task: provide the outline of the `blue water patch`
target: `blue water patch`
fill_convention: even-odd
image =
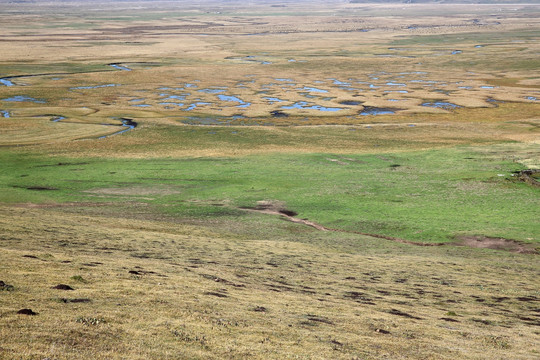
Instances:
[[[470,86],[461,86],[457,88],[461,89],[472,89],[472,87]]]
[[[360,101],[348,100],[345,100],[340,102],[340,104],[344,105],[353,106],[361,105],[363,103]],[[326,101],[333,99],[331,98],[326,98],[322,100],[328,100]]]
[[[294,59],[288,59],[288,62],[296,62],[296,60]]]
[[[422,71],[413,71],[411,72],[400,72],[399,75],[410,75],[412,74],[425,75],[429,73]]]
[[[9,118],[11,117],[10,112],[5,110],[1,110],[0,113],[5,118]]]
[[[301,90],[307,90],[311,92],[326,93],[328,93],[328,91],[326,90],[313,87],[308,87],[306,86],[300,89]]]
[[[252,103],[245,103],[241,104],[235,107],[242,108],[246,108],[252,105],[250,104]]]
[[[221,89],[214,89],[206,88],[208,89],[203,89],[197,90],[198,92],[210,94],[217,94],[225,92],[227,90]]]
[[[31,97],[26,96],[22,96],[18,95],[20,96],[16,96],[8,98],[2,99],[2,101],[11,102],[32,102],[42,104],[47,103],[43,100],[39,100]]]
[[[387,90],[383,92],[386,93],[401,93],[405,94],[410,93],[406,90]]]
[[[190,104],[187,109],[183,109],[183,111],[190,111],[195,109],[196,107],[201,106],[207,105],[211,105],[211,103],[205,102],[196,102],[198,103]]]
[[[278,98],[272,97],[263,97],[263,99],[267,100],[271,104],[273,104],[277,102],[283,102],[285,101]]]
[[[262,61],[261,64],[265,65],[272,64],[271,62],[267,61]]]
[[[436,84],[440,83],[439,81],[427,80],[412,80],[409,82],[414,83],[421,83],[432,84]]]
[[[121,126],[125,128],[125,129],[114,133],[109,135],[105,135],[98,138],[99,139],[101,139],[116,135],[119,135],[133,129],[137,127],[137,123],[130,119],[125,118],[121,118],[117,120],[120,120],[122,124]],[[110,125],[112,124],[104,124],[106,125]],[[114,126],[116,126],[117,125],[112,125]]]
[[[461,108],[461,106],[452,103],[446,102],[427,102],[420,105],[423,105],[421,106],[436,108],[440,108],[448,110],[451,109]]]
[[[116,69],[126,71],[133,71],[130,68],[123,66],[118,63],[110,63],[112,64],[107,64],[110,66]]]
[[[391,82],[387,82],[386,85],[390,86],[394,86],[403,87],[407,86],[406,84],[400,83]]]
[[[283,82],[294,82],[294,80],[289,78],[275,78],[276,81]]]
[[[60,122],[62,120],[67,119],[63,116],[53,116],[53,118],[51,118],[51,121],[54,122]]]
[[[187,83],[183,86],[186,88],[196,88],[199,87],[195,84]]]
[[[364,116],[373,115],[382,115],[393,114],[395,113],[394,109],[385,108],[381,108],[366,106],[360,113],[360,115]]]
[[[527,100],[535,101],[539,100],[537,98],[532,96],[527,96],[529,97],[526,97]]]
[[[455,50],[451,52],[452,55],[459,54],[463,53],[462,52],[461,50]]]
[[[130,102],[138,102],[146,100],[143,98],[136,98],[138,99],[132,99],[128,101]]]
[[[15,84],[6,78],[1,78],[0,81],[0,83],[4,85],[5,86],[11,87],[9,86],[15,86]]]
[[[183,103],[167,102],[160,102],[159,105],[175,105],[181,107],[185,105]]]
[[[329,80],[333,80],[333,84],[338,85],[346,86],[350,86],[350,83],[346,82],[343,82],[339,80],[335,79],[331,79]]]
[[[334,112],[339,111],[344,109],[341,108],[336,108],[324,107],[319,105],[315,105],[309,106],[310,105],[306,102],[301,101],[289,106],[284,106],[280,108],[283,109],[302,109],[315,110],[327,112]]]
[[[153,105],[145,104],[135,104],[130,106],[137,107],[141,107],[143,108],[150,107]]]
[[[480,48],[484,47],[484,45],[476,45],[475,48]]]
[[[181,88],[175,88],[165,87],[161,87],[156,90],[176,90],[180,91],[185,89],[183,87]]]
[[[221,101],[236,102],[243,104],[245,102],[237,97],[228,95],[221,95],[222,94],[218,95],[218,97]]]
[[[493,86],[480,86],[480,88],[485,89],[492,89],[495,87]]]
[[[177,100],[184,101],[186,100],[186,96],[189,96],[187,95],[176,95],[160,94],[160,96],[168,96],[165,98],[159,100],[163,101],[172,100]]]
[[[121,86],[118,84],[105,84],[105,85],[87,86],[74,87],[70,88],[70,90],[74,90],[91,89],[104,88],[108,87],[112,87]]]

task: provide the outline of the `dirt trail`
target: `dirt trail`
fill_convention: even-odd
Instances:
[[[441,246],[445,244],[441,243],[428,243],[416,242],[398,238],[383,235],[367,233],[356,231],[352,231],[340,229],[330,228],[314,222],[296,217],[297,213],[280,207],[280,206],[270,202],[259,202],[257,206],[252,208],[246,208],[248,207],[241,208],[242,210],[281,216],[287,220],[296,223],[312,227],[320,231],[327,231],[347,233],[363,235],[388,240],[411,245],[432,247],[435,246]]]
[[[320,231],[327,231],[338,232],[362,235],[411,245],[427,247],[444,246],[450,245],[459,246],[466,246],[476,248],[485,248],[508,251],[517,253],[530,254],[539,254],[533,245],[523,244],[516,241],[502,238],[493,238],[482,236],[472,236],[459,238],[460,242],[446,243],[430,243],[416,242],[398,238],[377,234],[366,233],[364,232],[330,228],[314,222],[296,217],[298,214],[295,212],[284,208],[282,203],[278,202],[260,201],[256,207],[244,207],[239,209],[243,210],[272,215],[278,215],[292,222],[312,227]]]

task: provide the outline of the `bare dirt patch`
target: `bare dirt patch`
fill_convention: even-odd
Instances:
[[[532,254],[538,254],[538,252],[533,245],[525,244],[513,240],[502,238],[498,238],[483,236],[463,236],[459,238],[459,242],[452,243],[452,245],[463,246],[467,246],[477,248],[483,248],[508,251],[517,253]]]
[[[517,178],[518,180],[526,183],[532,186],[536,187],[540,187],[540,181],[536,178],[540,178],[540,169],[527,169],[529,170],[524,170],[517,172],[516,171]]]

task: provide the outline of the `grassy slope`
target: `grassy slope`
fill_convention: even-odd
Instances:
[[[183,218],[212,217],[225,217],[231,221],[244,221],[245,214],[236,208],[242,206],[255,206],[258,200],[283,201],[288,208],[313,221],[339,229],[372,233],[430,242],[448,241],[462,234],[497,236],[528,242],[537,240],[536,235],[540,230],[537,223],[538,189],[512,181],[511,172],[523,169],[522,165],[503,159],[510,153],[503,151],[494,156],[487,154],[488,148],[459,148],[416,152],[392,153],[380,155],[341,155],[323,154],[289,155],[272,154],[232,158],[179,158],[171,159],[109,160],[54,158],[3,153],[2,161],[5,171],[1,178],[3,202],[111,202],[142,201],[153,205],[156,211]],[[28,190],[27,187],[49,187],[57,190]]]
[[[234,358],[273,359],[377,359],[381,358],[468,359],[531,359],[538,355],[536,318],[537,276],[536,256],[456,247],[417,247],[355,235],[323,232],[263,215],[248,215],[265,231],[272,231],[271,239],[252,234],[237,235],[218,228],[203,230],[214,221],[201,219],[203,227],[179,224],[176,220],[153,216],[147,206],[132,204],[110,208],[80,205],[61,208],[0,207],[0,236],[4,249],[0,255],[1,280],[14,287],[13,291],[0,291],[2,302],[0,314],[0,358],[54,359],[185,359]],[[29,308],[40,314],[34,317],[15,315],[20,308]],[[75,291],[51,289],[58,284],[69,284]],[[73,299],[88,299],[88,303],[72,303]]]

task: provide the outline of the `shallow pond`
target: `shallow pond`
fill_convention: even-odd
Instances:
[[[69,89],[71,90],[75,90],[94,89],[111,87],[122,86],[119,84],[105,84],[103,85],[89,86],[85,86],[73,87]]]
[[[6,118],[10,118],[11,117],[10,112],[5,110],[1,110],[0,113],[1,115],[2,113],[2,117]]]
[[[242,104],[246,103],[244,101],[235,96],[225,95],[220,94],[218,97],[221,101],[233,102],[237,102]]]
[[[65,119],[67,119],[63,116],[58,116],[56,115],[52,117],[51,120],[53,122],[59,122]]]
[[[284,102],[284,100],[278,98],[272,97],[263,97],[263,99],[267,100],[270,104],[271,105],[277,102]]]
[[[389,108],[382,108],[366,106],[360,113],[360,115],[364,116],[373,115],[382,115],[393,114],[395,113],[395,109]]]
[[[20,96],[15,96],[13,97],[2,99],[2,101],[11,102],[30,102],[42,104],[47,103],[43,100],[39,100],[31,97],[18,95]]]
[[[405,94],[410,93],[406,90],[387,90],[383,92],[386,93],[400,93]]]
[[[203,89],[197,90],[198,92],[210,94],[218,94],[222,93],[226,91],[225,89],[214,89],[206,88],[208,89]]]
[[[347,105],[354,106],[360,105],[363,103],[360,101],[356,101],[344,100],[346,101],[342,101],[339,103],[343,105]]]
[[[461,108],[461,106],[452,103],[446,102],[427,102],[420,105],[422,106],[436,108],[440,108],[448,110],[452,109]]]
[[[191,104],[185,109],[182,110],[185,111],[189,111],[193,110],[199,106],[210,105],[211,105],[211,103],[205,102],[199,102]]]
[[[298,90],[306,90],[310,92],[324,93],[328,93],[328,91],[326,90],[313,87],[309,87],[305,86],[302,88]]]
[[[311,105],[306,102],[301,101],[289,106],[284,106],[280,108],[283,109],[302,109],[315,110],[327,112],[334,112],[338,111],[343,110],[343,108],[339,108],[325,107],[318,105]]]
[[[125,66],[123,66],[119,63],[112,63],[108,65],[116,69],[124,71],[131,71],[133,70]]]
[[[1,84],[5,86],[15,86],[15,84],[6,78],[1,78],[0,80],[0,84]]]
[[[160,94],[160,96],[166,96],[165,98],[161,99],[160,100],[160,101],[175,100],[185,101],[186,100],[186,96],[189,96],[187,95],[174,95],[164,94]]]
[[[276,81],[283,82],[294,82],[294,80],[289,78],[275,78]]]
[[[184,106],[184,103],[172,102],[160,102],[159,105],[171,106],[171,105],[180,107]]]
[[[386,84],[387,86],[391,86],[406,87],[407,85],[403,83],[387,82]]]

